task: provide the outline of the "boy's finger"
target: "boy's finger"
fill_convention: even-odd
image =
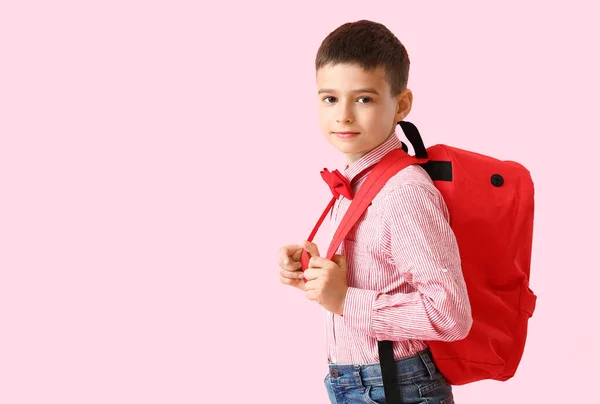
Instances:
[[[292,260],[296,261],[300,261],[301,255],[303,250],[302,246],[296,246],[297,248],[292,252],[291,256]]]
[[[305,289],[306,291],[318,289],[320,284],[318,280],[310,280],[305,283]]]
[[[280,249],[280,256],[281,262],[285,265],[287,265],[290,261],[294,261],[292,256],[296,254],[298,250],[302,251],[302,246],[298,245],[288,245],[290,246],[285,246]],[[299,257],[295,260],[295,261],[299,261]]]
[[[296,280],[302,277],[302,275],[303,275],[301,271],[290,271],[283,269],[280,270],[280,275],[283,277],[290,279],[294,279]]]
[[[318,248],[316,244],[308,241],[305,241],[303,245],[304,250],[306,250],[312,258],[313,257],[318,257],[320,256]]]
[[[304,271],[303,275],[308,281],[320,278],[323,274],[324,272],[322,269],[318,268],[311,268],[313,269],[308,269]]]
[[[294,281],[293,279],[285,278],[287,277],[280,276],[280,282],[287,285],[291,285]]]
[[[308,269],[309,268],[323,268],[327,262],[331,262],[325,258],[317,256],[313,256],[309,261]]]
[[[298,287],[298,285],[303,284],[305,283],[297,279],[292,279],[280,276],[280,282],[286,285],[288,285]]]
[[[345,256],[336,254],[333,258],[333,262],[334,262],[343,270],[347,270],[347,261]]]
[[[280,267],[288,271],[296,271],[300,269],[301,269],[301,263],[296,261],[288,261],[287,265],[280,261]]]
[[[309,285],[308,281],[305,285],[305,291],[306,297],[310,300],[316,301],[318,304],[321,299],[321,295],[319,290],[318,285],[315,285],[313,280],[311,285],[307,287],[308,284]]]

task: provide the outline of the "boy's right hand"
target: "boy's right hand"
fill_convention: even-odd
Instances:
[[[303,272],[301,268],[300,260],[303,249],[302,245],[289,245],[281,248],[280,251],[280,255],[279,264],[281,268],[280,273],[280,280],[283,284],[290,285],[299,289],[305,292],[305,285]]]

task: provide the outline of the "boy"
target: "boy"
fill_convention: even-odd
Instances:
[[[384,403],[385,398],[378,353],[377,341],[392,340],[398,375],[398,390],[404,403],[453,403],[452,388],[436,368],[425,340],[455,341],[466,337],[472,324],[471,310],[462,271],[457,243],[449,224],[449,216],[444,200],[426,172],[420,166],[412,165],[401,171],[389,180],[358,223],[349,233],[332,261],[320,257],[316,244],[307,242],[282,247],[280,251],[281,282],[296,287],[327,310],[326,336],[329,373],[324,380],[331,403],[361,402]],[[343,173],[356,192],[366,178],[365,173],[389,151],[403,146],[395,133],[396,124],[410,113],[413,96],[407,86],[409,59],[404,46],[383,24],[363,20],[342,25],[327,36],[318,50],[316,63],[320,126],[325,137],[336,149],[345,154],[347,161]],[[333,207],[330,218],[334,231],[352,201],[341,195]],[[304,248],[311,256],[308,269],[302,274],[300,258]]]

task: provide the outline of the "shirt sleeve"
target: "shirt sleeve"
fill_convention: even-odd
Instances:
[[[382,219],[383,242],[382,249],[389,254],[394,265],[395,273],[391,275],[396,279],[402,278],[411,286],[408,293],[388,294],[351,287],[347,291],[343,316],[346,326],[365,331],[378,340],[402,340],[409,339],[455,341],[466,337],[472,324],[471,309],[466,287],[462,272],[459,251],[455,236],[450,226],[448,211],[442,195],[417,184],[405,184],[387,193]]]

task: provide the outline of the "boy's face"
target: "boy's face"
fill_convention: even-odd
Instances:
[[[396,96],[392,96],[390,85],[386,78],[384,69],[380,68],[370,71],[366,71],[358,65],[350,64],[338,64],[334,66],[330,64],[324,66],[317,71],[318,103],[320,126],[324,135],[333,146],[346,155],[349,165],[387,140],[394,132],[396,124],[406,116],[410,110],[412,102],[412,93],[407,89]]]

